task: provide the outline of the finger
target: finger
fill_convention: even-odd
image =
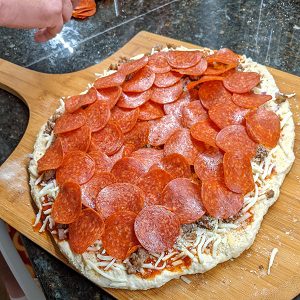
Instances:
[[[45,42],[53,38],[62,30],[63,26],[63,22],[61,19],[61,22],[55,26],[46,28],[39,30],[35,33],[35,41],[38,42]]]
[[[63,0],[63,5],[62,12],[63,22],[65,23],[69,21],[71,19],[73,10],[72,2],[69,0]]]

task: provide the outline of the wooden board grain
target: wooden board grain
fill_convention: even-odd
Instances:
[[[261,229],[253,246],[238,258],[218,266],[205,274],[192,275],[187,277],[193,282],[187,284],[180,280],[173,280],[161,288],[144,291],[129,291],[108,289],[109,293],[120,299],[193,299],[197,298],[210,299],[251,299],[255,298],[272,299],[290,299],[300,293],[300,174],[300,131],[296,125],[296,140],[295,147],[296,161],[291,171],[283,184],[280,197],[276,204],[270,209],[263,222]],[[58,105],[57,101],[60,97],[78,93],[85,89],[88,83],[95,80],[94,72],[102,73],[111,63],[117,62],[120,56],[130,57],[140,53],[146,53],[153,47],[159,44],[171,43],[194,48],[198,46],[146,32],[140,32],[120,50],[99,64],[78,72],[60,75],[44,74],[28,70],[0,59],[0,87],[12,92],[23,100],[29,107],[30,117],[27,129],[17,148],[0,168],[0,217],[30,239],[67,264],[64,258],[53,243],[51,237],[46,234],[39,234],[32,229],[32,224],[35,214],[29,191],[27,170],[28,154],[32,152],[36,136],[40,128],[54,111]],[[300,94],[300,77],[269,68],[282,92]],[[275,246],[279,249],[271,274],[267,277],[266,273],[270,252]],[[294,115],[294,120],[297,125],[300,121],[300,112],[297,100],[293,97],[290,101]]]

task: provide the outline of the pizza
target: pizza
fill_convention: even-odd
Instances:
[[[97,78],[82,94],[60,99],[59,107],[39,132],[29,166],[31,194],[38,209],[37,217],[34,225],[40,232],[49,231],[60,250],[74,267],[86,277],[101,287],[132,289],[146,289],[159,287],[170,280],[186,274],[203,273],[223,262],[236,257],[251,246],[268,209],[278,198],[281,186],[294,161],[294,125],[287,95],[280,93],[272,76],[265,67],[226,48],[215,51],[208,49],[189,49],[170,45],[164,48],[154,48],[150,53],[121,61],[102,74],[96,74]]]

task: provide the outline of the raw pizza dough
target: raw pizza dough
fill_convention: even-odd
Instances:
[[[187,240],[187,233],[182,232],[177,241],[175,246],[177,254],[168,253],[173,257],[188,256],[193,260],[190,267],[175,271],[163,270],[158,274],[148,279],[144,279],[136,274],[128,274],[122,262],[118,262],[111,259],[113,267],[106,271],[97,267],[98,259],[97,261],[95,251],[101,247],[101,242],[96,243],[86,252],[81,255],[73,253],[67,240],[60,241],[55,234],[55,240],[61,251],[75,268],[86,277],[101,287],[118,288],[135,290],[140,289],[158,288],[170,280],[186,274],[204,273],[220,263],[239,256],[242,252],[251,246],[259,229],[264,216],[270,207],[279,197],[281,184],[292,166],[295,157],[293,151],[295,135],[294,123],[288,100],[276,104],[276,96],[280,93],[272,76],[266,68],[246,57],[242,57],[241,67],[246,71],[258,72],[261,76],[261,83],[259,88],[254,88],[259,92],[264,92],[274,97],[264,105],[268,109],[273,111],[280,117],[282,130],[278,145],[270,151],[260,166],[252,161],[253,174],[256,181],[260,180],[263,186],[259,188],[255,184],[255,190],[245,196],[243,212],[239,218],[231,223],[224,223],[215,219],[211,222],[213,229],[206,229],[191,225],[188,229],[189,238],[193,235],[194,241]],[[46,194],[55,198],[58,192],[58,188],[53,180],[43,188],[37,185],[42,179],[38,177],[37,168],[37,160],[43,156],[46,150],[50,146],[53,136],[53,132],[49,133],[46,129],[60,115],[64,112],[64,103],[61,99],[60,106],[47,124],[44,125],[38,134],[29,168],[31,193],[41,215],[42,199]],[[159,253],[152,257],[162,261],[166,256]],[[274,166],[277,173],[265,180],[271,172]],[[45,220],[41,231],[45,230],[45,223],[51,222],[50,213],[47,221]],[[114,71],[107,71],[100,77],[108,75]],[[193,50],[180,47],[175,50]],[[249,223],[247,219],[252,216],[253,221]],[[192,251],[186,250],[188,246],[192,246]],[[132,58],[137,59],[143,55]],[[163,51],[169,51],[166,47]]]

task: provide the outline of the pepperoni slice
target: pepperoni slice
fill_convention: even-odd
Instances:
[[[85,208],[87,209],[83,209],[78,219],[74,222],[69,225],[69,239],[68,241],[72,250],[76,253],[80,254],[85,252],[89,246],[91,246],[97,240],[101,239],[102,235],[104,231],[104,222],[101,216],[97,212],[90,208]]]
[[[80,187],[77,183],[71,182],[67,182],[62,185],[58,194],[52,207],[51,216],[56,223],[65,224],[69,224],[75,221],[79,216],[81,212],[81,192]]]
[[[251,89],[258,85],[260,82],[260,76],[258,73],[254,72],[235,72],[229,76],[224,79],[223,83],[226,89],[234,93],[246,93],[251,91]]]
[[[91,88],[86,94],[70,97],[65,100],[65,108],[68,113],[72,113],[79,109],[80,107],[94,103],[97,99],[97,91],[95,88]]]
[[[204,120],[208,118],[208,115],[206,111],[199,100],[197,100],[189,103],[182,108],[182,125],[185,127],[189,128],[191,127],[198,122]]]
[[[152,148],[142,148],[138,150],[131,153],[130,156],[140,161],[147,173],[151,166],[160,162],[164,155],[163,150],[156,149]]]
[[[158,104],[151,101],[149,101],[147,102],[138,108],[140,109],[139,120],[143,120],[145,121],[152,120],[160,118],[164,116],[164,112],[161,106],[161,105]]]
[[[94,86],[97,90],[101,89],[114,87],[122,85],[125,80],[126,76],[126,75],[120,72],[115,72],[115,73],[99,78],[95,81]]]
[[[151,97],[152,93],[152,89],[151,91],[150,89],[146,91],[141,93],[126,93],[128,94],[123,93],[117,105],[120,107],[124,108],[128,108],[128,109],[132,108],[136,108],[142,105],[148,101]]]
[[[119,86],[114,86],[116,87],[112,87],[98,90],[97,95],[98,100],[103,102],[107,103],[110,109],[111,109],[115,106],[119,99],[122,93],[122,88]]]
[[[164,206],[168,209],[173,212],[177,215],[179,219],[181,224],[192,223],[196,221],[202,217],[205,212],[201,200],[201,193],[200,186],[193,183],[190,179],[184,178],[176,178],[167,184],[162,194],[160,204]]]
[[[223,104],[229,103],[227,102],[231,100],[231,93],[226,90],[223,85],[222,82],[218,81],[212,81],[208,82],[202,83],[199,89],[199,97],[201,101],[203,106],[207,109],[211,108],[215,105],[219,103],[225,103]]]
[[[203,54],[199,51],[180,51],[174,50],[176,51],[171,51],[167,52],[166,58],[167,58],[169,65],[170,65],[174,68],[182,69],[185,68],[189,68],[196,65],[201,59]]]
[[[175,116],[171,115],[167,115],[157,120],[153,120],[151,126],[150,125],[149,139],[149,143],[153,146],[157,146],[165,144],[169,137],[177,130],[181,127],[180,123],[179,122]]]
[[[160,253],[169,249],[172,248],[180,232],[180,223],[178,217],[172,212],[168,210],[162,206],[156,205],[152,205],[144,208],[138,215],[135,221],[134,228],[137,238],[143,247],[148,251],[156,253]]]
[[[219,50],[212,55],[211,55],[206,58],[209,63],[214,63],[233,64],[237,65],[239,62],[239,55],[238,55],[231,50],[226,48],[223,48]]]
[[[64,153],[75,150],[79,150],[85,152],[88,150],[90,144],[91,138],[91,129],[87,126],[85,125],[77,129],[60,135],[61,140]]]
[[[101,190],[98,195],[96,201],[96,209],[100,212],[104,219],[107,218],[113,214],[118,211],[123,211],[127,210],[135,213],[139,213],[142,209],[144,205],[144,201],[145,197],[143,192],[138,186],[128,183],[116,183],[108,186]]]
[[[161,159],[161,161],[154,165],[152,167],[150,170],[157,168],[163,169],[164,170],[170,174],[171,174],[173,178],[190,178],[192,174],[191,173],[190,165],[186,159],[185,158],[185,157],[180,154],[176,153],[172,153],[174,154],[167,155]]]
[[[134,223],[137,215],[133,212],[129,211],[120,211],[115,213],[109,217],[105,221],[105,230],[102,238],[103,246],[107,253],[109,255],[115,258],[123,260],[129,256],[129,255],[137,250],[139,243],[135,235],[134,228]]]
[[[217,218],[226,219],[235,215],[239,212],[243,205],[244,199],[243,195],[235,193],[231,191],[226,187],[224,183],[219,180],[213,178],[208,180],[203,181],[201,190],[202,202],[206,210],[210,216]]]
[[[148,56],[143,56],[142,58],[135,60],[131,60],[127,62],[120,65],[118,69],[119,72],[125,74],[123,75],[128,75],[130,74],[138,71],[147,65],[148,61]]]
[[[233,102],[237,105],[244,108],[256,108],[260,106],[273,98],[271,97],[273,96],[269,95],[257,94],[253,93],[235,94],[234,92],[232,99]]]
[[[87,154],[81,151],[72,151],[67,153],[64,158],[63,163],[56,171],[56,180],[58,185],[62,186],[65,181],[71,181],[79,184],[83,184],[87,182],[93,175],[95,170],[95,163],[93,159]]]
[[[154,85],[158,87],[168,87],[173,85],[179,81],[182,77],[183,75],[177,72],[171,71],[169,72],[160,74],[156,74],[155,77]]]
[[[111,171],[112,174],[116,177],[117,181],[117,182],[121,182],[134,183],[138,180],[138,178],[142,176],[146,171],[144,167],[140,161],[136,159],[129,157],[124,157],[116,162],[113,167]]]
[[[123,133],[126,133],[130,131],[135,125],[139,116],[139,108],[133,109],[127,109],[118,107],[114,107],[112,111],[111,118],[112,121],[119,125]]]
[[[149,57],[148,66],[153,72],[157,74],[161,73],[165,73],[170,71],[171,69],[171,67],[168,62],[166,56],[166,52],[159,52],[153,54]]]
[[[207,67],[207,61],[204,59],[200,59],[200,60],[196,65],[189,68],[183,69],[175,69],[173,70],[181,74],[192,76],[199,76],[203,74],[206,71]]]
[[[218,134],[216,138],[216,143],[219,148],[226,152],[235,152],[241,150],[246,154],[246,153],[253,157],[256,153],[257,144],[250,139],[248,135],[244,126],[240,125],[231,125],[222,129]]]
[[[169,87],[162,88],[156,87],[152,87],[152,94],[151,99],[152,101],[160,104],[164,104],[173,102],[179,98],[182,93],[183,89],[183,85],[181,81],[179,81],[173,85]]]
[[[155,78],[155,73],[154,73],[146,66],[133,75],[133,77],[124,83],[122,87],[124,92],[143,92],[149,89],[150,89],[154,82]]]
[[[209,111],[209,116],[212,121],[220,128],[223,128],[230,125],[244,124],[245,122],[245,117],[246,115],[249,111],[249,109],[245,109],[238,106],[231,101],[228,101],[226,104],[220,103],[213,106]]]
[[[200,154],[199,152],[194,162],[194,166],[195,172],[200,180],[202,181],[207,180],[213,178],[218,178],[222,179],[223,177],[223,155],[219,149],[212,147],[211,147]]]
[[[54,128],[54,134],[58,134],[63,133],[74,130],[81,127],[82,126],[86,123],[86,117],[85,112],[81,109],[80,109],[73,113],[65,113],[56,120]]]
[[[104,153],[98,150],[99,151],[95,150],[97,151],[92,151],[88,153],[93,159],[95,163],[95,170],[98,172],[110,172],[113,165],[111,159]]]
[[[124,145],[124,149],[122,157],[125,157],[130,156],[133,151],[135,151],[136,147],[134,144],[129,143],[125,143]]]
[[[131,144],[135,145],[135,149],[138,149],[143,147],[148,144],[148,139],[149,135],[150,125],[148,122],[138,122],[132,130],[125,134],[125,143]]]
[[[204,145],[194,140],[193,139],[188,129],[182,128],[173,133],[170,137],[165,144],[164,149],[164,151],[165,155],[169,155],[173,153],[177,153],[183,155],[190,165],[193,165],[195,158],[199,151],[203,151]]]
[[[266,110],[266,109],[261,107],[254,111],[251,111],[246,117],[246,125],[247,131],[249,135],[253,140],[262,145],[269,148],[274,148],[277,144],[280,137],[280,120],[278,116],[274,112]]]
[[[60,138],[57,138],[53,143],[46,151],[44,155],[39,159],[37,163],[38,167],[38,171],[39,173],[47,170],[53,170],[58,168],[62,165],[63,161],[63,150],[61,140]]]
[[[96,198],[99,192],[105,187],[112,184],[116,183],[116,179],[114,175],[110,173],[106,172],[101,172],[97,171],[91,179],[86,183],[81,186],[81,190],[82,204],[88,207],[95,209],[95,204]]]
[[[151,205],[158,204],[161,194],[165,186],[173,179],[172,175],[165,171],[160,169],[153,169],[148,172],[142,176],[141,176],[137,182],[137,184],[144,192],[146,197],[145,200],[145,205]]]
[[[216,147],[216,137],[218,133],[218,130],[214,124],[208,119],[204,119],[204,120],[198,122],[192,126],[190,130],[192,137],[199,141],[201,141],[211,146]]]
[[[208,76],[202,76],[199,80],[190,82],[187,86],[187,89],[190,90],[194,88],[201,83],[213,81],[223,81],[224,79],[224,77],[218,76],[212,76],[206,75]]]
[[[92,133],[91,143],[92,147],[90,147],[90,151],[93,151],[98,150],[103,152],[108,155],[112,155],[113,154],[119,150],[123,144],[124,136],[120,127],[117,123],[109,122],[102,130]]]
[[[224,180],[227,187],[233,192],[242,194],[246,194],[254,189],[254,182],[252,173],[252,169],[249,156],[245,155],[240,151],[236,152],[228,152],[224,154],[223,164],[224,168]]]
[[[227,71],[232,70],[238,65],[234,64],[227,64],[229,65],[221,64],[215,64],[212,66],[208,66],[204,74],[205,75],[221,75],[222,73],[222,77],[226,77],[225,75]]]

